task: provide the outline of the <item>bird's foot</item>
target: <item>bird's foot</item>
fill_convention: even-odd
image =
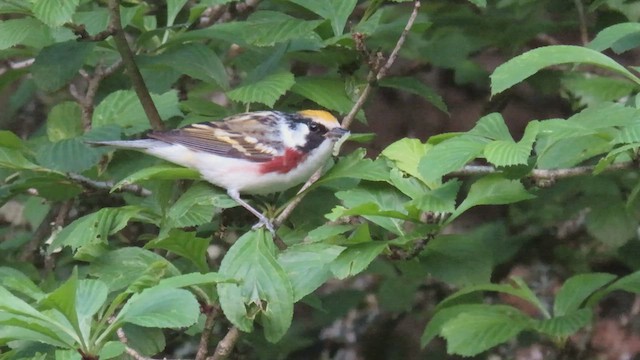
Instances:
[[[252,226],[252,230],[256,230],[262,227],[266,228],[271,234],[274,238],[275,236],[275,230],[273,225],[271,221],[263,215],[262,214],[259,218],[259,222]]]

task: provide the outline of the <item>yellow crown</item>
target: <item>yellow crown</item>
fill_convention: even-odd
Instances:
[[[340,125],[337,119],[330,113],[326,111],[322,110],[305,110],[297,112],[301,115],[306,117],[310,117],[328,127],[328,128],[332,128]]]

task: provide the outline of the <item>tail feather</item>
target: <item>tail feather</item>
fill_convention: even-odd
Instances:
[[[86,141],[86,143],[96,146],[112,146],[117,148],[126,149],[140,150],[144,150],[158,146],[159,141],[151,139],[142,139],[140,140],[128,140],[106,141]]]

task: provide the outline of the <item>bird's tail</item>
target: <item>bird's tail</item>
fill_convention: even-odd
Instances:
[[[127,140],[105,141],[86,141],[86,143],[96,146],[112,146],[117,148],[126,149],[130,149],[142,151],[157,146],[158,142],[157,140],[149,139],[142,139],[140,140]]]

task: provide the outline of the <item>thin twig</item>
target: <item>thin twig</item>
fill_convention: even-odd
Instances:
[[[372,90],[375,81],[381,80],[387,73],[397,58],[400,49],[404,43],[407,36],[416,19],[420,5],[420,0],[415,0],[413,10],[406,25],[391,54],[383,66],[372,68],[367,77],[367,84],[360,94],[359,97],[347,115],[343,118],[342,127],[349,128],[357,113],[362,109]],[[291,201],[274,221],[276,228],[282,224],[299,204],[304,196],[303,192],[310,187],[313,183],[319,179],[322,173],[322,169],[318,169],[307,181],[302,187],[295,198]]]
[[[102,190],[110,190],[110,192],[115,184],[111,181],[99,181],[91,179],[79,174],[69,173],[65,175],[71,180],[87,188]],[[151,191],[141,186],[133,184],[125,184],[118,188],[115,192],[124,192],[131,193],[135,195],[146,197],[152,195]]]
[[[133,87],[145,112],[151,126],[155,130],[164,130],[164,124],[153,101],[139,69],[135,62],[134,55],[127,41],[125,33],[122,27],[120,13],[119,0],[109,0],[108,4],[111,20],[110,26],[114,32],[113,36],[118,50],[121,56]]]
[[[87,81],[87,86],[85,94],[80,94],[73,84],[70,85],[69,91],[79,104],[81,108],[83,128],[85,132],[91,129],[92,119],[95,103],[95,99],[100,83],[107,77],[119,70],[123,64],[123,60],[119,59],[107,68],[101,65],[97,66],[92,74],[84,74],[83,76]]]
[[[201,336],[195,360],[205,360],[207,356],[210,336],[214,325],[214,322],[219,312],[217,308],[207,304],[201,305],[201,307],[206,315],[206,318],[203,330]]]
[[[579,166],[570,168],[548,169],[533,169],[528,177],[535,181],[555,181],[561,179],[592,174],[596,167],[596,166],[589,165],[587,166]],[[476,165],[467,165],[461,169],[447,174],[447,176],[455,177],[458,176],[467,176],[491,174],[500,172],[502,171],[492,166]],[[638,168],[638,166],[634,161],[613,164],[605,168],[603,171],[607,172]]]
[[[114,30],[111,26],[106,30],[100,32],[95,35],[90,35],[86,29],[85,25],[83,24],[66,23],[63,26],[70,29],[79,39],[77,40],[86,41],[96,41],[94,42],[102,41],[106,39],[114,34]]]
[[[237,327],[233,326],[227,333],[224,337],[218,344],[215,351],[214,355],[207,358],[206,360],[223,360],[227,358],[232,352],[234,347],[240,336],[240,332]]]
[[[589,42],[589,38],[588,33],[585,14],[584,7],[582,0],[574,0],[575,5],[578,13],[579,24],[580,34],[582,45],[586,46]]]
[[[128,340],[122,328],[117,329],[117,334],[119,341],[125,345],[125,350],[129,356],[130,356],[136,360],[154,360],[154,359],[144,356],[140,354],[135,350],[131,348],[126,344],[128,344]]]

